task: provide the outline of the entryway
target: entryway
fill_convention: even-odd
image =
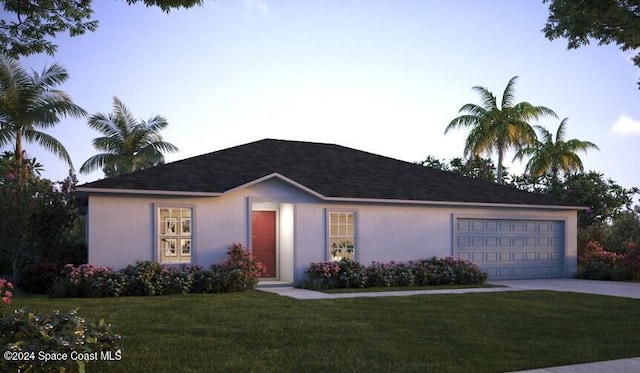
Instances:
[[[266,268],[266,273],[261,277],[272,278],[277,278],[276,235],[276,211],[252,211],[252,251],[254,258],[261,262]]]

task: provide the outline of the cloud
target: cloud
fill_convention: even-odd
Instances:
[[[258,11],[259,13],[266,14],[269,12],[269,8],[265,1],[263,0],[244,0],[244,4],[247,9],[253,11]]]
[[[613,125],[610,132],[624,134],[640,135],[640,121],[631,118],[625,115],[621,115],[618,119]]]

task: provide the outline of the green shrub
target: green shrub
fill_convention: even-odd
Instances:
[[[473,285],[485,283],[488,276],[476,265],[470,262],[459,259],[454,259],[450,257],[440,258],[433,257],[429,259],[405,263],[393,261],[389,263],[375,262],[365,268],[355,261],[345,259],[335,262],[323,262],[311,263],[309,268],[306,272],[308,279],[299,283],[298,287],[313,289],[317,290],[322,289],[345,288],[418,286],[441,285]]]
[[[194,272],[190,266],[182,265],[176,267],[164,267],[162,270],[162,286],[163,294],[186,294],[192,291],[191,290],[194,282]]]
[[[124,281],[121,275],[108,267],[90,265],[86,264],[75,266],[71,264],[66,264],[62,271],[63,277],[56,280],[48,293],[53,297],[109,297],[122,295],[124,288]]]
[[[238,292],[251,290],[258,283],[258,279],[262,274],[266,273],[266,267],[252,257],[250,252],[244,248],[241,244],[234,243],[227,251],[227,259],[218,265],[213,265],[210,270],[219,271],[223,274],[223,291],[228,292]]]
[[[124,284],[123,295],[132,296],[144,296],[163,295],[164,293],[163,282],[163,266],[158,263],[149,261],[136,261],[135,263],[129,265],[120,271]]]
[[[632,277],[623,263],[623,254],[606,251],[597,241],[590,241],[585,248],[583,255],[579,256],[578,261],[578,270],[577,277],[581,278],[597,280],[622,280]]]
[[[7,371],[27,371],[50,372],[75,371],[84,372],[86,364],[94,361],[105,360],[109,357],[115,360],[119,360],[121,353],[118,345],[120,336],[112,332],[110,325],[101,320],[97,324],[88,322],[81,317],[74,311],[63,313],[56,311],[47,315],[39,315],[24,309],[18,309],[13,313],[0,318],[0,343],[5,353],[3,368]],[[6,359],[12,352],[17,359]]]
[[[30,259],[24,259],[27,263],[19,269],[18,276],[16,279],[16,285],[23,291],[29,293],[36,293],[45,294],[56,280],[62,277],[63,262],[52,262],[43,258],[32,258]]]
[[[218,293],[224,291],[224,275],[218,267],[217,265],[213,265],[210,269],[204,270],[196,266],[191,269],[193,277],[193,284],[190,293]]]

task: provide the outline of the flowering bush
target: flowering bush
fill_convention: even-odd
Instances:
[[[227,259],[219,265],[213,265],[210,269],[214,271],[220,271],[223,276],[223,287],[224,291],[229,292],[247,291],[252,289],[257,283],[260,276],[266,273],[266,268],[263,264],[252,257],[250,252],[244,248],[241,244],[234,243],[227,251]]]
[[[595,241],[589,241],[583,253],[578,259],[578,277],[597,280],[612,280],[616,281],[634,279],[640,279],[640,248],[632,242],[625,242],[622,249],[618,252],[611,252],[604,249],[604,247]]]
[[[36,258],[31,262],[32,258],[28,260],[32,263],[27,264],[20,270],[16,279],[16,285],[22,290],[29,293],[46,293],[53,283],[62,276],[62,272],[63,264],[58,262],[52,262],[46,259],[40,258]]]
[[[338,262],[312,262],[309,268],[306,272],[309,278],[309,283],[304,286],[315,290],[335,288],[338,280],[340,269]]]
[[[158,263],[149,261],[136,261],[135,263],[129,265],[120,271],[125,285],[124,286],[123,295],[134,296],[145,296],[162,295],[164,294],[163,283],[163,266]]]
[[[107,356],[117,361],[122,355],[118,344],[121,337],[113,333],[110,325],[101,320],[97,323],[92,323],[77,315],[76,310],[66,313],[54,312],[48,315],[39,315],[23,309],[18,309],[13,313],[3,317],[0,321],[0,345],[5,353],[5,357],[11,357],[10,353],[20,354],[23,359],[4,359],[2,371],[40,371],[53,372],[74,371],[85,372],[85,365],[96,359],[105,360]],[[66,358],[52,359],[46,362],[44,358],[54,355],[60,357],[65,354]],[[91,354],[95,354],[95,359],[91,359]]]
[[[306,272],[308,280],[302,282],[297,286],[316,290],[321,289],[344,288],[419,286],[450,284],[464,284],[469,285],[485,283],[488,276],[476,265],[470,262],[449,257],[443,258],[434,258],[407,263],[393,262],[388,263],[374,262],[365,268],[358,263],[348,259],[343,259],[337,262],[323,262],[311,263],[309,268]]]
[[[1,299],[0,304],[0,308],[4,305],[12,304],[11,303],[11,299],[13,295],[11,291],[13,288],[13,284],[5,279],[4,278],[0,278],[0,297]]]
[[[194,280],[194,272],[191,266],[183,265],[176,267],[164,267],[161,272],[162,278],[162,294],[185,294],[191,291]]]

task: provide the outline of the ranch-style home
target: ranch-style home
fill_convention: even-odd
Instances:
[[[87,219],[89,263],[121,268],[138,260],[147,260],[169,264],[186,263],[206,266],[225,259],[227,249],[234,243],[243,243],[267,268],[267,279],[291,283],[302,280],[309,263],[351,258],[367,265],[374,261],[401,261],[450,256],[475,262],[494,279],[556,278],[574,276],[577,265],[577,206],[552,198],[446,172],[338,145],[319,143],[266,139],[119,176],[84,184],[77,189],[88,201]]]

